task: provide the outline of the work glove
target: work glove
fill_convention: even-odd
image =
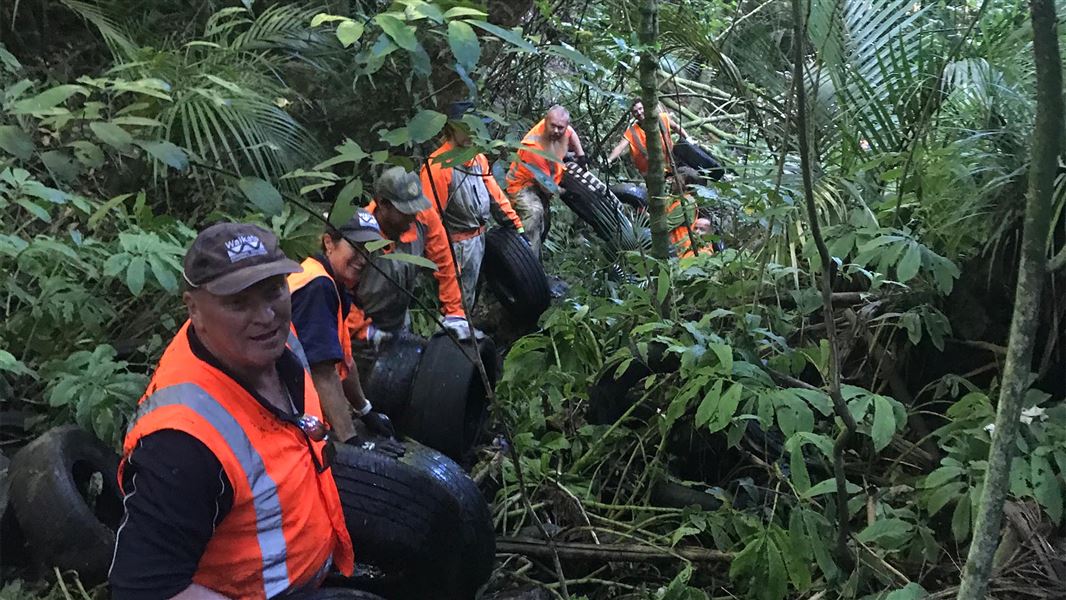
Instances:
[[[583,169],[587,170],[588,164],[588,160],[587,155],[583,154],[581,155],[575,155],[574,159],[577,164]]]
[[[367,339],[375,352],[380,351],[382,345],[390,340],[394,337],[394,334],[381,330],[372,324],[368,326],[367,335]]]
[[[461,341],[470,339],[476,336],[479,340],[485,336],[482,332],[471,326],[467,318],[463,316],[451,315],[444,318],[442,324],[443,328],[449,330]]]
[[[363,414],[358,415],[361,422],[369,435],[363,435],[357,434],[344,443],[359,446],[368,451],[376,451],[394,458],[402,457],[405,453],[404,445],[399,441],[395,439],[395,430],[388,416],[373,410],[369,400]]]

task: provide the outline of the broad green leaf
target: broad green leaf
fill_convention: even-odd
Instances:
[[[12,73],[14,73],[21,69],[21,65],[14,55],[12,54],[4,48],[3,44],[0,44],[0,61],[6,70]]]
[[[90,128],[99,139],[105,143],[113,147],[121,152],[125,152],[129,151],[133,141],[131,134],[119,126],[111,123],[97,121],[90,123]]]
[[[408,7],[406,12],[409,19],[418,19],[427,18],[435,23],[440,24],[444,22],[444,15],[439,7],[435,4],[427,2],[419,2],[416,4]]]
[[[410,142],[411,138],[408,127],[401,127],[379,134],[380,138],[391,146],[398,146],[406,144]]]
[[[84,140],[77,140],[68,145],[73,147],[75,156],[79,162],[89,168],[99,168],[103,166],[105,159],[105,155],[98,145]]]
[[[152,270],[152,272],[158,282],[165,290],[172,293],[178,290],[177,280],[175,274],[174,269],[167,265],[161,258],[154,254],[149,254],[147,258]]]
[[[338,195],[329,213],[329,224],[338,229],[348,222],[355,213],[357,209],[351,201],[357,192],[354,189],[345,195],[344,191],[357,185],[361,189],[361,181],[356,178],[346,185]]]
[[[385,33],[401,48],[408,51],[414,51],[418,44],[415,34],[415,27],[409,25],[393,14],[389,13],[382,13],[375,16],[374,19]]]
[[[917,583],[911,582],[904,587],[891,592],[886,596],[884,600],[920,600],[929,596],[928,592]]]
[[[31,137],[25,133],[22,129],[16,126],[8,125],[0,126],[0,148],[9,154],[23,160],[30,160],[34,149],[34,143]]]
[[[345,203],[354,204],[354,199],[362,195],[363,191],[363,185],[361,180],[357,179],[353,179],[344,186],[338,194],[337,200]]]
[[[39,205],[31,201],[27,198],[17,198],[16,203],[21,206],[31,214],[37,218],[47,223],[52,223],[52,218],[48,211]]]
[[[337,153],[337,155],[314,166],[315,171],[322,171],[338,164],[349,162],[357,164],[369,155],[357,144],[357,143],[347,138],[344,143],[334,148]]]
[[[476,35],[470,25],[463,21],[451,21],[448,26],[448,41],[453,55],[460,64],[469,71],[473,70],[480,58],[480,44]]]
[[[163,125],[159,120],[144,117],[132,116],[121,116],[113,119],[111,122],[115,124],[122,125],[148,127],[159,127]]]
[[[8,351],[0,349],[0,371],[5,371],[19,375],[23,375],[28,376],[34,379],[38,379],[36,372],[26,366]]]
[[[938,468],[928,475],[921,483],[921,487],[930,489],[939,487],[949,482],[958,478],[965,472],[961,467],[950,465],[946,465]]]
[[[134,296],[139,296],[144,287],[146,262],[144,258],[137,256],[132,259],[129,264],[126,271],[126,283],[129,289]]]
[[[889,400],[883,396],[878,395],[874,397],[874,413],[873,422],[871,428],[871,435],[876,452],[881,452],[891,441],[895,432],[896,424],[892,406]]]
[[[420,110],[410,121],[407,127],[411,140],[418,143],[421,143],[431,139],[439,133],[447,122],[447,118],[444,114],[431,110]]]
[[[898,518],[888,518],[886,519],[879,519],[867,527],[856,536],[856,539],[864,543],[879,543],[887,538],[904,536],[909,534],[913,529],[913,524]]]
[[[965,498],[964,490],[966,489],[967,484],[956,480],[955,482],[947,483],[935,489],[927,498],[927,509],[930,516],[934,515],[950,502],[957,500],[961,497]]]
[[[323,13],[319,13],[312,18],[310,25],[312,27],[317,27],[323,24],[323,23],[339,21],[348,21],[352,20],[348,17]]]
[[[143,149],[155,158],[167,165],[179,171],[183,171],[187,169],[189,165],[188,156],[184,150],[178,146],[168,141],[133,140],[135,144]]]
[[[383,248],[390,246],[392,243],[392,241],[385,239],[376,241],[365,243],[365,249],[369,252],[374,252]]]
[[[731,346],[724,344],[713,343],[709,345],[709,347],[718,359],[722,369],[727,374],[731,374],[733,370],[733,350]]]
[[[391,260],[395,260],[409,263],[436,271],[437,267],[434,262],[421,256],[412,255],[407,253],[393,252],[393,253],[382,255],[382,257]]]
[[[267,216],[274,216],[280,214],[283,208],[283,201],[281,195],[273,185],[262,179],[255,177],[243,177],[238,182],[238,186],[247,199]]]
[[[350,47],[362,37],[365,27],[363,23],[359,21],[346,20],[337,27],[336,35],[341,44],[346,48]]]
[[[537,53],[536,49],[530,42],[525,39],[521,28],[517,28],[509,30],[487,22],[486,21],[466,21],[470,24],[492,34],[524,51],[532,53]]]
[[[484,12],[476,9],[456,6],[446,11],[442,16],[446,19],[454,19],[464,17],[474,17],[480,19],[486,18],[489,16]]]
[[[432,62],[424,47],[419,42],[415,48],[408,53],[410,59],[413,73],[420,77],[427,78],[432,74]]]
[[[828,479],[812,486],[804,495],[804,497],[811,498],[830,493],[835,493],[837,489],[836,479]],[[846,482],[845,489],[848,494],[856,494],[863,489],[856,484],[850,482]]]
[[[722,391],[724,380],[717,380],[707,392],[696,411],[695,420],[696,427],[702,427],[713,419],[721,401]]]
[[[1050,463],[1045,456],[1034,454],[1031,458],[1031,478],[1034,496],[1037,500],[1046,510],[1048,514],[1056,524],[1061,522],[1063,510],[1063,492],[1061,484]]]
[[[16,102],[9,112],[14,115],[55,113],[57,106],[63,103],[76,93],[85,95],[89,93],[85,87],[77,85],[59,85],[43,92],[33,97]],[[59,112],[67,112],[63,109]]]
[[[957,503],[952,518],[952,531],[954,538],[957,542],[962,542],[969,536],[971,524],[971,502],[968,495],[964,495]]]
[[[81,165],[75,161],[69,154],[63,151],[51,150],[40,154],[40,158],[49,172],[56,180],[64,182],[70,182],[76,179],[80,173],[81,169]]]
[[[908,245],[906,250],[896,267],[897,280],[901,283],[905,283],[914,277],[918,272],[921,262],[921,248],[918,243],[913,242]]]

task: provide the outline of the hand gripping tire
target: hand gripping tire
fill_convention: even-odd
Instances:
[[[614,185],[610,188],[612,193],[623,203],[638,211],[646,211],[648,208],[648,198],[646,186],[634,183],[623,183]]]
[[[637,250],[639,246],[639,241],[630,218],[624,211],[622,205],[605,184],[589,171],[572,162],[566,163],[561,185],[562,189],[561,198],[580,218],[591,226],[595,232],[607,245],[610,250],[615,251]]]
[[[498,359],[493,341],[488,338],[479,341],[476,346],[468,341],[459,346],[443,332],[438,332],[428,341],[412,385],[411,404],[400,422],[400,432],[458,461],[473,445],[480,431],[487,408],[487,392],[476,366],[466,354],[475,350],[481,357],[492,385],[495,385]]]
[[[21,450],[12,460],[9,471],[11,479],[11,500],[20,527],[26,538],[35,562],[40,566],[76,571],[83,582],[93,585],[106,580],[115,544],[115,531],[123,515],[122,496],[117,483],[118,455],[91,434],[75,426],[64,426],[49,430]],[[100,474],[102,487],[98,497],[89,498],[93,474]]]
[[[683,141],[674,144],[673,155],[679,166],[686,166],[699,171],[701,175],[709,178],[714,181],[721,181],[726,171],[717,160],[705,149],[698,145]]]
[[[375,409],[387,415],[392,419],[399,420],[410,405],[412,384],[426,344],[425,338],[411,334],[402,334],[383,345],[371,367],[367,379],[365,390]]]
[[[543,267],[538,258],[515,230],[506,228],[494,228],[486,234],[486,247],[481,276],[511,316],[528,323],[535,323],[550,304],[550,291]]]
[[[476,486],[454,462],[434,450],[407,440],[405,455],[399,459],[352,445],[338,445],[332,468],[357,560],[362,565],[369,565],[382,575],[375,578],[351,580],[347,582],[383,595],[391,600],[437,598],[458,600],[472,598],[491,572],[496,547],[488,505]]]

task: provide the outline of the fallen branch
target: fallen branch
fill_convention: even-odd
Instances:
[[[561,559],[586,560],[598,560],[612,562],[647,562],[663,560],[682,560],[701,563],[716,562],[730,562],[734,554],[700,547],[676,547],[672,549],[661,549],[653,546],[630,544],[599,544],[568,542],[555,542],[555,549]],[[552,557],[552,550],[547,541],[528,538],[512,537],[503,537],[496,540],[496,554],[519,554],[537,557]]]

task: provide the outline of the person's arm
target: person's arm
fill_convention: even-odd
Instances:
[[[619,158],[627,149],[629,144],[628,140],[623,137],[611,151],[607,158],[607,163],[610,164]]]
[[[434,275],[438,283],[438,294],[441,304],[442,314],[449,316],[466,316],[462,305],[461,294],[450,245],[442,222],[439,213],[432,207],[419,213],[418,219],[426,225],[427,233],[425,244],[424,256],[434,262],[437,267]]]
[[[524,227],[520,218],[514,209],[510,201],[498,184],[489,167],[487,158],[482,154],[477,159],[482,169],[482,177],[487,190],[505,216],[514,226],[516,230],[520,233],[524,232]]]
[[[354,425],[349,404],[361,412],[366,402],[365,398],[355,398],[346,396],[345,391],[337,371],[335,362],[321,362],[312,364],[310,368],[312,380],[319,397],[325,418],[335,434],[338,441],[346,441],[355,435]]]
[[[580,138],[575,129],[571,126],[568,130],[568,149],[573,152],[579,164],[586,166],[587,162]]]
[[[352,340],[358,340],[364,342],[368,341],[370,328],[372,325],[372,319],[357,305],[353,301],[345,324],[348,328]]]
[[[220,462],[204,444],[187,433],[175,430],[161,430],[141,438],[131,453],[123,471],[124,515],[116,535],[115,548],[109,578],[112,598],[116,600],[155,600],[172,597],[193,598],[222,598],[193,582],[193,577],[203,554],[216,528],[231,511],[233,500],[233,488]]]

